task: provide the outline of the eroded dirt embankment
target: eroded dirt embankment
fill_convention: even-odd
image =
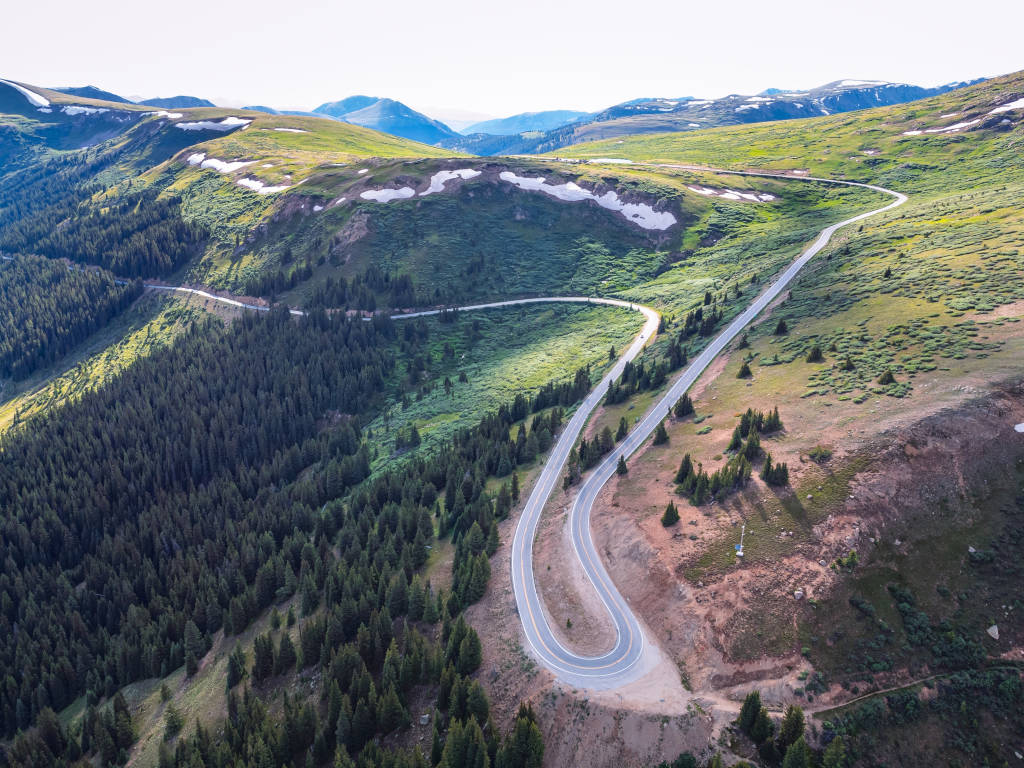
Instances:
[[[1024,420],[1024,382],[1018,380],[991,386],[986,392],[964,391],[962,401],[915,421],[907,420],[868,440],[839,461],[859,463],[839,507],[825,519],[792,537],[778,532],[778,557],[714,569],[696,582],[683,575],[720,537],[736,533],[729,519],[765,513],[759,487],[736,498],[730,508],[706,515],[687,506],[683,511],[682,535],[666,533],[650,510],[664,505],[672,490],[664,481],[647,486],[656,503],[624,496],[612,481],[595,507],[594,536],[617,584],[654,633],[661,645],[686,673],[697,695],[715,700],[740,698],[756,680],[766,700],[777,705],[794,700],[801,672],[812,668],[801,656],[800,622],[811,614],[807,599],[826,600],[838,575],[828,565],[854,548],[866,559],[880,546],[897,554],[912,549],[916,538],[933,535],[938,528],[970,526],[975,500],[988,498],[1016,477],[1014,469],[1024,458],[1024,437],[1013,428]],[[687,541],[690,530],[701,534],[699,543]]]

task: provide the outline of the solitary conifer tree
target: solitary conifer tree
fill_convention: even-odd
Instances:
[[[694,413],[694,407],[691,399],[688,394],[684,393],[674,406],[674,414],[677,418],[681,418],[687,415]]]
[[[664,527],[668,527],[678,522],[680,518],[676,507],[673,502],[670,501],[661,519],[661,523]]]

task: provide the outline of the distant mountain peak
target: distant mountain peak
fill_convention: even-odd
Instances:
[[[165,109],[191,108],[206,107],[215,107],[216,105],[208,100],[197,97],[185,95],[180,95],[172,97],[147,99],[137,102],[138,104]]]
[[[93,99],[118,103],[132,103],[130,100],[114,93],[102,89],[92,85],[77,87],[59,87],[51,89],[56,91],[81,98]]]
[[[354,95],[341,100],[321,104],[313,112],[358,125],[405,138],[430,144],[436,144],[444,140],[460,136],[446,125],[423,114],[394,99],[359,95]]]
[[[485,134],[503,136],[514,135],[534,131],[545,132],[577,121],[591,113],[571,110],[548,110],[543,111],[519,113],[508,117],[482,121],[473,124],[464,129],[463,134]]]

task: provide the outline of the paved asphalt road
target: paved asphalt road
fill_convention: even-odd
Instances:
[[[518,611],[531,655],[563,682],[582,688],[613,689],[639,679],[657,662],[658,653],[647,641],[635,615],[613,583],[595,549],[590,532],[590,515],[594,500],[615,471],[619,457],[632,455],[651,434],[665,415],[730,341],[779,295],[811,258],[817,254],[840,228],[896,207],[908,200],[906,196],[878,186],[822,178],[665,164],[660,166],[728,174],[828,183],[866,188],[893,196],[896,201],[825,228],[815,242],[797,259],[686,367],[665,394],[598,467],[585,477],[575,497],[569,520],[574,551],[610,616],[616,631],[616,642],[608,652],[596,657],[580,656],[561,645],[548,622],[535,584],[532,547],[543,508],[560,481],[565,463],[588,418],[604,396],[609,384],[621,375],[625,363],[634,359],[656,333],[660,316],[648,307],[614,299],[578,297],[553,297],[512,300],[459,307],[459,312],[527,304],[557,302],[590,303],[626,307],[642,312],[648,321],[627,351],[578,408],[554,444],[552,451],[526,502],[514,536],[511,561],[512,581]],[[150,289],[194,294],[244,309],[267,311],[268,307],[246,303],[198,289],[177,286],[147,285]],[[393,315],[393,319],[406,319],[440,314],[442,309]],[[291,314],[303,316],[302,310],[290,309]]]
[[[565,462],[587,419],[604,394],[610,379],[627,359],[632,359],[631,349],[582,404],[559,437],[525,505],[514,536],[511,561],[513,589],[526,640],[532,655],[561,681],[579,688],[612,689],[637,680],[649,671],[657,661],[658,653],[646,640],[638,620],[610,578],[594,546],[589,525],[592,506],[598,494],[615,471],[620,456],[630,456],[647,439],[674,404],[732,339],[778,296],[804,266],[827,244],[835,230],[903,204],[907,196],[874,185],[807,177],[783,177],[863,187],[896,197],[893,203],[824,228],[815,242],[794,262],[688,365],[662,398],[645,415],[620,444],[583,480],[572,505],[569,522],[574,550],[610,616],[616,631],[616,642],[608,652],[596,657],[579,656],[560,644],[547,620],[535,584],[532,549],[542,510],[561,477]],[[720,173],[776,177],[780,175],[716,170]]]

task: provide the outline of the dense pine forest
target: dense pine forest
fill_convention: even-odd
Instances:
[[[49,256],[102,266],[123,277],[157,276],[171,273],[197,254],[206,235],[200,226],[184,222],[180,216],[181,200],[175,197],[157,199],[155,190],[123,196],[100,204],[68,201],[47,206],[33,215],[7,226],[0,241],[0,247],[12,250],[29,250]]]
[[[138,125],[123,137],[84,150],[51,157],[4,179],[0,194],[0,251],[34,253],[103,267],[123,278],[167,276],[197,254],[208,235],[202,227],[182,220],[180,199],[172,195],[158,198],[159,190],[133,188],[130,180],[133,168],[149,167],[169,157],[190,142],[188,137],[161,132],[159,125]],[[102,194],[117,183],[122,183],[117,195],[105,199]]]
[[[108,272],[70,268],[65,262],[32,256],[19,256],[8,260],[0,261],[0,377],[23,378],[41,367],[51,364],[126,308],[143,291],[140,283],[118,284]]]
[[[52,765],[98,754],[106,763],[123,764],[135,735],[119,712],[118,688],[138,679],[164,676],[183,665],[191,675],[219,630],[234,636],[270,607],[293,597],[300,616],[300,643],[258,639],[255,659],[232,658],[229,738],[212,742],[206,730],[163,749],[166,765],[295,764],[358,761],[357,765],[535,765],[543,748],[534,715],[525,709],[514,724],[494,724],[483,690],[468,677],[480,664],[480,642],[459,613],[484,594],[498,540],[496,523],[519,497],[515,468],[548,448],[567,407],[590,388],[589,375],[582,369],[571,383],[545,385],[532,397],[521,395],[454,439],[436,455],[409,459],[372,479],[361,426],[381,407],[386,381],[403,381],[400,362],[421,350],[427,330],[398,334],[389,319],[366,322],[316,313],[296,321],[283,312],[244,316],[228,328],[211,319],[60,413],[35,419],[2,439],[1,492],[0,655],[7,673],[0,694],[3,735],[14,739],[6,757],[14,765]],[[372,739],[409,723],[408,692],[424,684],[437,689],[433,754],[382,750]],[[269,678],[312,665],[325,674],[321,700],[286,702],[285,718],[269,717],[261,696]],[[451,590],[437,591],[420,576],[436,529],[456,543]],[[52,716],[82,694],[89,706],[79,726],[67,731]],[[494,496],[484,490],[489,476],[506,478]],[[499,734],[513,725],[507,744]]]

